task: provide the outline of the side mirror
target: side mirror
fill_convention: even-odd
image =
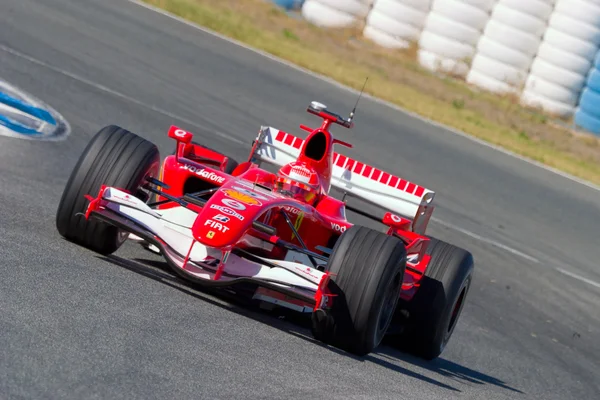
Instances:
[[[178,142],[182,142],[186,144],[188,144],[192,141],[193,137],[193,134],[175,126],[171,126],[169,130],[168,135],[169,137],[174,139]]]
[[[412,222],[411,220],[397,215],[387,211],[382,220],[382,223],[395,229],[405,230],[409,230]]]

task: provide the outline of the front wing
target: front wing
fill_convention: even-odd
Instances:
[[[116,188],[103,186],[97,198],[87,197],[90,201],[85,217],[98,219],[115,226],[140,238],[158,248],[172,270],[187,280],[208,287],[225,287],[251,283],[258,286],[254,298],[303,312],[311,312],[315,309],[326,306],[329,300],[326,289],[329,278],[328,274],[301,262],[306,255],[291,251],[285,260],[266,259],[239,249],[234,249],[230,252],[205,246],[193,239],[191,227],[197,215],[193,210],[180,206],[164,210],[154,210],[137,198]],[[248,236],[245,240],[259,240]],[[222,264],[222,273],[216,272]]]

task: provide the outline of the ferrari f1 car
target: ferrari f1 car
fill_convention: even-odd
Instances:
[[[172,270],[181,277],[204,287],[224,288],[260,301],[310,314],[313,335],[318,340],[357,355],[366,355],[379,346],[385,336],[402,348],[428,360],[439,356],[454,331],[472,281],[473,259],[470,252],[424,234],[433,210],[433,191],[334,151],[334,145],[353,146],[333,137],[330,128],[333,123],[352,129],[352,114],[346,120],[320,103],[313,101],[306,111],[323,119],[316,129],[300,125],[308,134],[305,140],[272,127],[262,126],[254,141],[248,159],[242,163],[192,140],[193,134],[172,125],[167,135],[176,141],[176,150],[161,162],[157,145],[117,126],[106,126],[93,137],[80,157],[66,185],[57,212],[57,227],[60,234],[69,240],[101,254],[112,254],[128,239],[134,239],[163,256]],[[354,224],[347,219],[348,209],[383,224],[380,230]],[[373,205],[381,211],[380,216],[347,204],[345,196],[352,196]],[[260,167],[263,162],[280,168],[276,174]],[[345,194],[342,200],[334,198],[330,193],[332,187]]]

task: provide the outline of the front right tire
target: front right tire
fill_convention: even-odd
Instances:
[[[333,249],[326,268],[332,275],[328,288],[334,295],[332,309],[319,309],[312,313],[312,329],[314,338],[359,356],[363,356],[371,352],[380,344],[391,322],[399,297],[404,275],[407,254],[404,244],[400,239],[366,227],[354,225],[342,234]]]

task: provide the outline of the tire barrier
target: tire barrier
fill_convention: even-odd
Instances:
[[[579,104],[574,115],[574,121],[575,125],[597,135],[600,135],[600,52],[597,52],[595,59],[594,66],[590,71],[586,81],[586,85],[579,100]]]
[[[553,10],[554,0],[499,0],[494,6],[491,16],[477,45],[477,51],[467,77],[467,82],[494,92],[515,92],[522,88],[547,26],[548,19]]]
[[[462,76],[466,75],[469,69],[470,61],[475,53],[475,48],[489,18],[491,9],[496,0],[433,0],[430,12],[426,18],[419,40],[418,60],[421,65],[429,70],[436,71],[440,70]]]
[[[305,0],[302,6],[302,16],[311,23],[318,26],[332,28],[340,28],[355,25],[357,21],[365,19],[369,13],[373,0]]]
[[[530,70],[521,98],[522,104],[539,107],[548,112],[567,117],[573,114],[579,98],[600,43],[600,3],[592,0],[557,0],[542,42]]]
[[[375,0],[371,11],[368,15],[363,33],[364,37],[368,38],[380,46],[388,48],[408,48],[413,42],[417,42],[423,28],[425,20],[430,9],[431,0]]]
[[[575,125],[600,135],[600,112],[595,107],[600,101],[600,0],[305,0],[301,10],[304,18],[317,25],[327,27],[360,26],[364,21],[363,36],[378,45],[387,48],[407,48],[416,42],[418,63],[429,70],[449,73],[464,78],[467,83],[491,92],[502,93],[510,92],[519,96],[522,105],[540,108],[545,112],[564,117],[575,116]]]

